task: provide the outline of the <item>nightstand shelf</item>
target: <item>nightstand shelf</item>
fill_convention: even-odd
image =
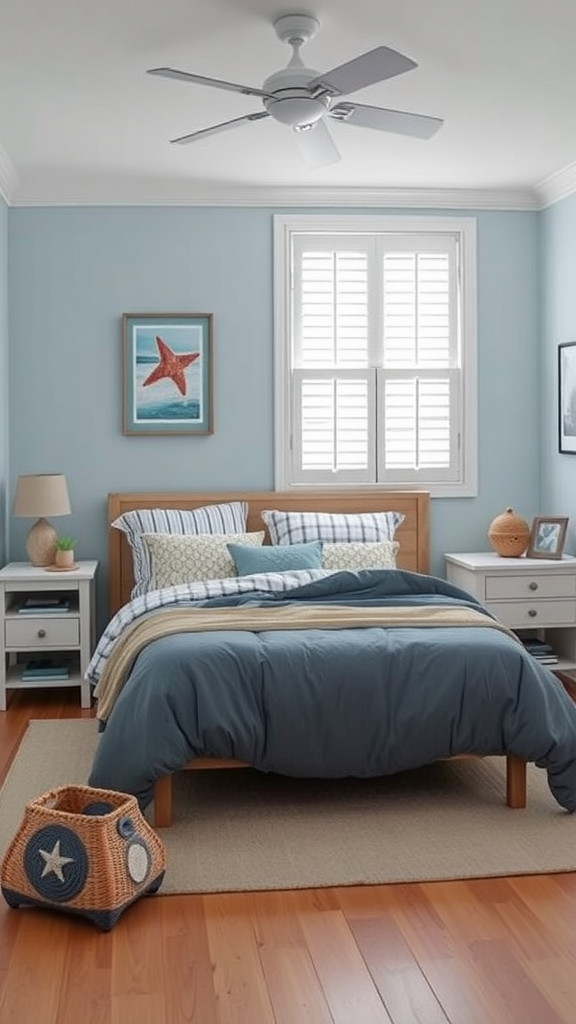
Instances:
[[[0,632],[0,711],[6,711],[6,691],[12,689],[46,689],[52,687],[80,687],[81,707],[88,708],[92,703],[90,683],[84,678],[94,647],[96,636],[95,581],[98,563],[94,560],[87,560],[79,563],[77,568],[69,572],[55,574],[26,562],[13,562],[0,570],[0,608],[2,615],[2,626]],[[67,666],[69,673],[66,678],[58,678],[48,675],[29,679],[21,677],[28,660],[49,659]],[[60,598],[65,600],[64,607],[41,607],[36,610],[20,611],[25,601],[49,603]]]
[[[42,590],[37,594],[34,592],[29,594],[11,593],[7,594],[7,606],[5,612],[5,620],[12,619],[22,621],[43,615],[48,614],[52,617],[56,612],[40,608],[37,610],[21,610],[25,599],[29,596],[33,601],[35,598],[44,599],[51,596],[48,591]],[[63,591],[61,596],[68,601],[68,607],[66,611],[59,614],[68,615],[78,615],[79,611],[79,601],[77,591],[73,589],[72,591],[67,590]]]
[[[451,553],[445,555],[447,580],[476,597],[491,613],[521,636],[536,636],[551,644],[559,661],[548,666],[554,673],[572,673],[576,671],[576,557],[566,555],[561,559],[535,559],[502,557],[493,552]]]
[[[50,677],[32,680],[22,679],[21,674],[23,662],[8,666],[6,672],[6,689],[29,689],[33,688],[44,689],[55,686],[62,687],[81,686],[80,664],[78,660],[61,657],[59,652],[49,652],[69,666],[70,674],[67,679],[55,679]]]

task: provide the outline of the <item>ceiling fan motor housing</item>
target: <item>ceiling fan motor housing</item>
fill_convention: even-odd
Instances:
[[[273,98],[266,98],[263,102],[267,111],[275,120],[295,128],[305,128],[319,121],[328,108],[330,100],[327,95],[312,95],[307,84],[318,77],[318,71],[305,68],[299,54],[300,47],[314,35],[320,26],[318,20],[311,15],[303,13],[295,13],[281,16],[274,21],[274,28],[279,39],[293,46],[293,55],[289,66],[270,76],[262,86],[263,91],[273,94]]]
[[[301,66],[289,66],[269,77],[262,85],[263,91],[273,94],[274,98],[264,98],[264,105],[269,114],[276,120],[293,127],[312,124],[319,120],[328,109],[330,98],[327,94],[314,96],[307,89],[308,82],[318,77],[318,72]]]

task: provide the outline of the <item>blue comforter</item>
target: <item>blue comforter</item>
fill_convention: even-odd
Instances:
[[[562,808],[576,810],[576,707],[552,672],[537,663],[514,637],[494,627],[494,621],[470,595],[435,577],[400,571],[337,572],[283,593],[254,592],[211,598],[197,603],[204,607],[340,604],[355,607],[469,607],[485,617],[485,628],[398,626],[331,629],[183,632],[152,641],[139,652],[102,733],[88,784],[135,794],[143,807],[151,801],[155,780],[197,757],[238,758],[263,771],[303,777],[368,777],[394,773],[458,754],[513,754],[546,770],[551,791]]]

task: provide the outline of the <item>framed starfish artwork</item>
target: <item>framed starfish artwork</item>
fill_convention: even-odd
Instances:
[[[124,313],[122,317],[123,359],[123,431],[125,435],[211,434],[213,430],[213,314],[146,314]]]

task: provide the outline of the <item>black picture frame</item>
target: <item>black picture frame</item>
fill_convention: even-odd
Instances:
[[[576,455],[576,341],[561,343],[558,347],[558,449],[560,453]]]

